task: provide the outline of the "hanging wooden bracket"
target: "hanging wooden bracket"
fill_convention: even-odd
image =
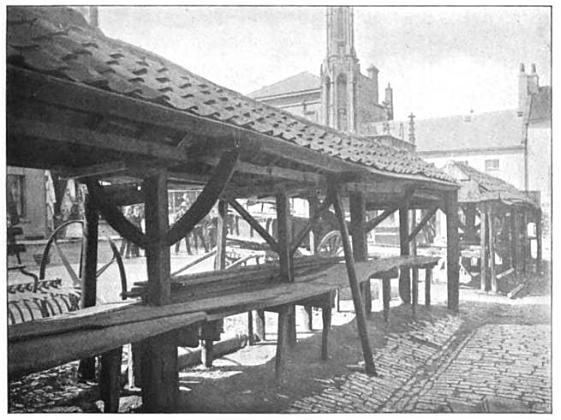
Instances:
[[[245,221],[266,241],[273,251],[277,252],[278,248],[278,243],[261,225],[237,200],[233,199],[229,199],[228,202]]]
[[[328,210],[332,203],[332,198],[328,195],[324,200],[322,204],[318,207],[313,217],[309,219],[306,225],[298,234],[291,245],[290,249],[290,253],[294,254],[305,237],[311,230],[313,226],[326,211]]]
[[[211,178],[195,201],[188,210],[171,228],[167,234],[167,241],[170,246],[182,239],[188,233],[207,215],[218,200],[224,190],[235,170],[239,155],[239,149],[234,149],[223,153],[219,162]]]
[[[429,209],[429,210],[425,216],[419,221],[418,225],[414,227],[411,233],[410,233],[408,238],[408,242],[411,242],[427,223],[434,215],[438,209],[438,206],[434,206],[433,208]]]

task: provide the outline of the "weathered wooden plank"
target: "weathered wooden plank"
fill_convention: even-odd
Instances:
[[[13,377],[50,368],[68,362],[101,354],[128,343],[138,342],[146,338],[166,331],[170,331],[205,319],[205,314],[201,312],[195,312],[136,322],[132,322],[126,326],[118,325],[105,328],[87,329],[80,328],[58,334],[28,338],[28,339],[8,342],[8,377]]]
[[[542,218],[542,214],[541,209],[537,211],[536,219],[535,224],[536,222],[536,240],[537,244],[536,263],[536,274],[541,275],[542,271]]]
[[[206,216],[217,201],[220,195],[224,190],[235,170],[239,154],[239,150],[235,149],[234,150],[223,153],[219,163],[215,169],[211,178],[196,200],[182,217],[176,221],[167,234],[167,242],[169,246],[173,245],[184,237],[188,233]]]
[[[457,190],[445,193],[445,200],[447,212],[447,281],[448,303],[448,308],[454,311],[459,311],[459,259],[460,255],[459,246],[458,223],[458,211]]]
[[[215,258],[214,269],[217,270],[222,270],[226,268],[226,256],[227,234],[228,233],[226,219],[228,215],[228,203],[221,200],[218,203],[218,214],[216,230],[217,236],[216,243],[217,241],[217,253]]]
[[[426,268],[425,271],[425,306],[428,307],[431,305],[431,294],[432,272],[432,268]]]
[[[245,209],[234,199],[230,199],[228,202],[236,211],[253,229],[257,231],[262,238],[267,242],[273,251],[276,251],[278,246],[277,242],[253,217],[249,212]]]
[[[382,280],[383,307],[383,313],[384,321],[388,323],[390,306],[391,294],[391,278],[389,277],[383,277]]]
[[[97,298],[97,273],[98,251],[98,226],[99,214],[88,194],[85,201],[84,249],[85,259],[81,276],[82,285],[81,306],[83,308],[95,306]],[[82,378],[88,380],[94,380],[96,375],[95,370],[95,358],[80,360],[79,373]]]
[[[359,334],[365,365],[366,372],[370,374],[377,375],[373,359],[368,335],[365,312],[362,301],[359,284],[356,271],[355,263],[352,251],[344,213],[339,195],[336,189],[332,189],[331,194],[333,194],[333,204],[339,224],[342,240],[348,277],[351,289]]]

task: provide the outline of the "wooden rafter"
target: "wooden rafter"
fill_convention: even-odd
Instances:
[[[409,235],[408,240],[410,243],[422,229],[426,224],[434,215],[438,209],[438,206],[433,206],[435,207],[431,208],[419,222],[417,226],[414,227]]]
[[[278,248],[277,242],[245,208],[238,202],[234,199],[229,199],[228,202],[245,221],[266,241],[273,251],[277,252]]]
[[[299,244],[302,242],[306,235],[310,232],[314,225],[322,215],[326,211],[328,210],[332,203],[331,197],[328,195],[321,204],[316,210],[314,214],[308,221],[305,227],[297,234],[295,239],[294,239],[290,250],[291,254],[294,254],[298,248]]]
[[[211,178],[203,190],[188,210],[171,228],[167,234],[167,241],[170,246],[181,239],[195,227],[209,212],[218,200],[225,188],[235,170],[239,154],[239,150],[235,149],[224,153],[223,154]]]

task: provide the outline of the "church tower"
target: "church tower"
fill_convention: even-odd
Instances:
[[[354,28],[352,7],[328,7],[326,16],[327,30],[327,53],[321,68],[321,81],[322,113],[321,120],[326,125],[343,131],[356,132],[357,128],[357,89],[360,73],[360,68],[354,47]]]

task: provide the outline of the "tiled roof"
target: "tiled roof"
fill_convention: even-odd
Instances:
[[[536,207],[536,205],[527,195],[501,179],[479,171],[468,165],[462,162],[452,161],[445,166],[444,171],[456,179],[461,186],[458,195],[458,202],[477,202],[493,200],[499,200],[509,204],[527,204]]]
[[[171,107],[185,112],[247,129],[316,151],[325,155],[369,167],[388,174],[416,175],[440,181],[453,182],[448,176],[431,164],[412,154],[371,141],[366,141],[308,121],[281,110],[253,100],[236,92],[217,85],[175,64],[152,53],[124,42],[108,38],[100,30],[90,27],[85,20],[76,10],[60,7],[18,7],[10,6],[7,15],[7,62],[12,65],[146,101]]]
[[[472,114],[468,116],[461,115],[437,118],[415,120],[415,128],[416,148],[417,152],[433,152],[456,151],[470,149],[479,149],[517,147],[522,145],[523,119],[517,115],[517,110],[506,110]],[[408,122],[403,123],[407,131]]]
[[[539,88],[538,92],[536,94],[532,95],[530,109],[529,122],[535,122],[547,120],[551,121],[551,115],[552,113],[551,108],[552,104],[551,91],[551,86],[544,86]]]
[[[261,88],[248,94],[249,97],[258,99],[261,98],[285,94],[291,94],[299,92],[317,89],[321,89],[321,79],[317,76],[309,72],[302,72],[295,75],[270,85]]]

